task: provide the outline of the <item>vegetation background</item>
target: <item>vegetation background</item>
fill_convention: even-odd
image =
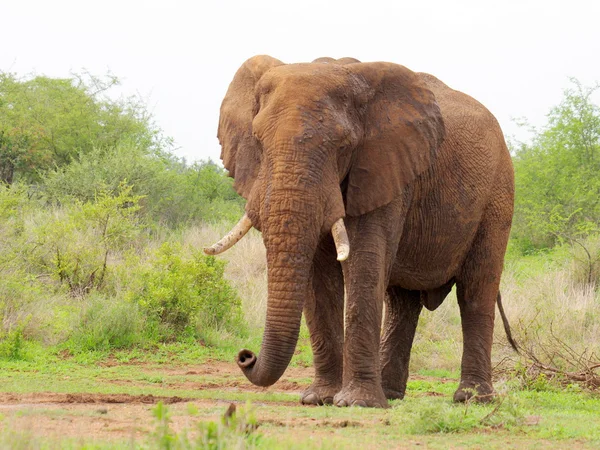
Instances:
[[[162,133],[140,97],[114,98],[110,91],[120,82],[115,76],[83,73],[64,79],[0,73],[0,366],[10,361],[34,361],[40,354],[105,355],[120,349],[151,351],[174,342],[189,347],[203,346],[229,359],[240,346],[258,347],[262,335],[266,295],[265,253],[260,234],[253,232],[220,258],[207,257],[202,252],[203,246],[217,240],[243,212],[244,202],[233,190],[231,180],[213,161],[190,163],[174,155],[171,140]],[[528,358],[518,358],[510,351],[500,323],[496,331],[494,356],[499,376],[510,374],[525,389],[551,389],[555,386],[595,387],[567,376],[587,370],[598,360],[600,344],[600,108],[596,101],[599,85],[587,86],[571,79],[560,103],[548,112],[546,125],[538,129],[530,128],[532,138],[528,142],[509,141],[515,169],[516,185],[515,215],[502,284],[503,302],[517,340]],[[462,351],[459,312],[451,297],[436,312],[423,311],[412,354],[411,369],[457,373]],[[304,326],[294,364],[310,364],[311,356],[307,332]]]

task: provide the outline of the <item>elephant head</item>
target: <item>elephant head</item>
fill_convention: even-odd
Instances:
[[[310,285],[312,260],[320,240],[331,232],[336,240],[339,261],[345,259],[350,251],[343,221],[343,217],[363,215],[390,202],[431,165],[444,136],[444,127],[440,111],[433,94],[416,74],[402,66],[389,63],[344,63],[326,64],[322,62],[287,65],[269,56],[255,56],[246,61],[236,73],[221,106],[218,135],[222,148],[221,159],[234,180],[234,188],[247,200],[246,214],[228,236],[205,251],[210,254],[220,253],[235,243],[253,226],[261,231],[267,252],[268,292],[266,323],[261,350],[257,358],[250,350],[242,350],[238,356],[238,364],[250,381],[259,386],[267,386],[276,382],[287,368],[296,347],[304,303]]]

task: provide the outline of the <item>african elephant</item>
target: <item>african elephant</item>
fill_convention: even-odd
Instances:
[[[225,238],[205,251],[212,255],[228,249],[252,227],[261,231],[266,249],[268,273],[268,298],[265,331],[259,357],[247,349],[239,352],[236,362],[251,382],[262,387],[275,383],[286,370],[296,347],[303,311],[309,328],[315,368],[315,380],[302,397],[302,403],[386,407],[388,398],[403,398],[406,387],[410,352],[421,308],[436,309],[456,284],[464,338],[460,384],[453,400],[465,401],[476,392],[481,400],[493,394],[491,359],[495,307],[512,218],[514,185],[511,159],[497,121],[487,109],[471,97],[450,88],[430,74],[416,73],[400,65],[384,62],[362,63],[352,59],[337,61],[327,58],[311,63],[287,64],[268,56],[255,56],[246,61],[235,75],[222,103],[218,131],[224,165],[234,179],[234,188],[247,200],[245,216]],[[384,301],[386,314],[381,328]]]

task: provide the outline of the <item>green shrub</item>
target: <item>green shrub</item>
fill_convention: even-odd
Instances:
[[[120,183],[116,191],[100,191],[91,199],[79,200],[64,196],[64,203],[43,209],[43,200],[17,185],[0,189],[0,339],[8,339],[8,334],[19,328],[24,339],[53,344],[67,341],[73,351],[105,350],[136,345],[142,338],[151,342],[209,338],[213,340],[222,333],[239,335],[242,326],[240,302],[234,290],[223,277],[224,263],[177,244],[161,244],[169,240],[181,240],[181,234],[158,227],[148,227],[140,215],[140,204],[144,199],[134,194],[132,185]]]
[[[25,225],[25,217],[30,214],[32,209],[40,206],[29,200],[28,197],[27,188],[23,185],[15,184],[10,187],[0,183],[0,277],[16,267],[20,267],[20,255],[28,250],[32,243],[25,242],[26,237],[23,236]]]
[[[66,287],[72,296],[82,296],[103,287],[114,255],[130,247],[141,231],[136,214],[140,197],[131,195],[131,186],[122,183],[116,196],[101,191],[93,201],[85,202],[76,201],[69,205],[57,210],[49,217],[45,214],[38,217],[39,222],[33,231],[36,236],[37,248],[34,256],[39,271],[48,275],[60,285]]]
[[[172,142],[155,126],[139,98],[113,101],[102,93],[119,82],[113,77],[74,76],[68,79],[53,79],[42,76],[24,80],[0,71],[0,336],[3,352],[12,357],[19,354],[21,346],[35,340],[48,344],[65,343],[75,350],[100,350],[136,345],[142,338],[151,341],[209,337],[214,341],[224,330],[229,337],[241,329],[240,300],[223,276],[223,263],[199,254],[190,254],[186,247],[168,244],[155,251],[165,241],[178,239],[179,233],[188,223],[234,221],[242,214],[244,201],[233,189],[232,181],[221,167],[211,162],[189,164],[169,151]]]
[[[184,254],[181,245],[164,243],[156,252],[148,267],[140,275],[140,284],[136,291],[130,293],[129,297],[136,301],[146,313],[150,322],[155,328],[156,337],[163,341],[176,340],[182,336],[196,337],[201,335],[203,329],[213,329],[221,327],[228,329],[239,328],[241,323],[241,303],[234,290],[223,276],[225,263],[196,251],[190,257]]]
[[[4,223],[16,217],[21,217],[20,210],[27,203],[26,188],[23,184],[15,184],[10,186],[0,183],[0,220]]]
[[[63,203],[72,198],[85,202],[93,201],[98,192],[105,192],[114,196],[118,195],[120,185],[125,181],[132,186],[131,194],[143,197],[139,204],[141,214],[151,222],[163,224],[172,227],[198,220],[208,221],[237,220],[243,212],[243,199],[236,194],[232,187],[232,181],[221,168],[210,162],[189,165],[171,154],[164,152],[149,152],[132,142],[119,142],[115,147],[97,148],[87,154],[81,154],[77,161],[51,172],[45,177],[43,190],[49,201]]]
[[[169,146],[171,142],[163,137],[161,132],[155,125],[142,99],[138,97],[128,97],[115,100],[105,93],[119,83],[118,79],[110,74],[99,78],[88,73],[74,74],[69,78],[61,79],[37,76],[24,79],[0,71],[0,181],[9,184],[17,180],[39,182],[41,174],[56,167],[66,166],[83,154],[87,154],[96,146],[113,147],[120,141],[127,140],[148,151]]]
[[[24,342],[23,331],[23,326],[20,326],[15,329],[5,334],[0,332],[0,358],[6,358],[12,360],[18,360],[23,358],[23,346]]]

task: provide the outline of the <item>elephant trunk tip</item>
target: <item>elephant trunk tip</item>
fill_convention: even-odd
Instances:
[[[260,363],[257,364],[258,360],[257,356],[251,351],[243,348],[238,354],[236,358],[237,365],[238,365],[248,380],[257,386],[264,387],[270,386],[277,382],[281,375],[278,371],[269,371],[262,367]]]
[[[246,349],[242,349],[237,356],[236,361],[238,365],[243,371],[251,369],[254,365],[256,363],[257,359],[255,355],[252,351]]]

